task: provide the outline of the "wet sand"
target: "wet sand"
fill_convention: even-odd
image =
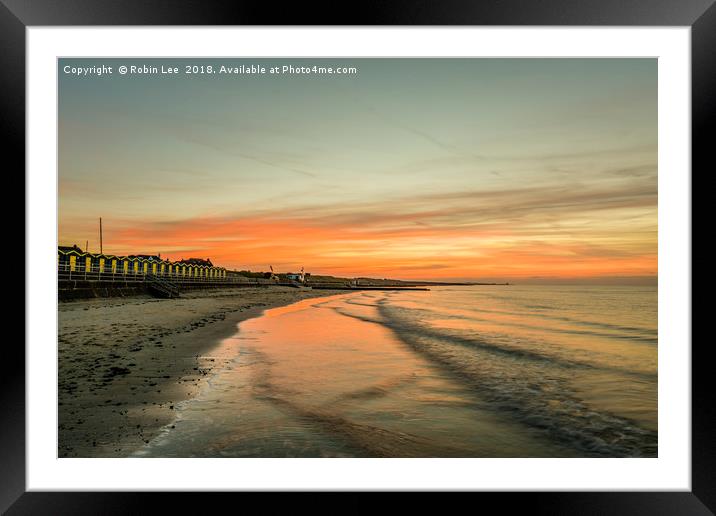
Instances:
[[[175,300],[156,299],[148,296],[83,300],[60,303],[58,309],[58,405],[58,457],[126,457],[151,440],[161,428],[174,420],[176,404],[197,394],[217,362],[209,353],[222,339],[234,335],[238,322],[260,315],[263,310],[292,303],[303,299],[333,295],[341,292],[304,290],[285,287],[270,287],[187,292]]]
[[[428,292],[361,291],[303,301],[265,311],[262,316],[241,322],[237,331],[210,352],[216,364],[206,387],[193,398],[175,407],[176,419],[132,456],[139,457],[562,457],[657,457],[656,396],[655,291],[603,288],[515,287],[511,289],[479,287],[438,287]],[[604,306],[601,320],[590,310],[592,306]],[[643,307],[636,312],[627,308],[630,304]]]

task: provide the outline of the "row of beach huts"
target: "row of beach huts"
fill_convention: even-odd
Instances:
[[[222,267],[217,267],[212,264],[210,259],[191,258],[174,261],[162,259],[160,255],[138,255],[120,256],[105,254],[98,254],[86,252],[76,246],[58,246],[58,271],[61,276],[83,273],[95,273],[99,275],[146,276],[150,275],[161,277],[183,279],[220,279],[227,278],[227,270]]]

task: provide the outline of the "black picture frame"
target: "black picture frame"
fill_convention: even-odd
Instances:
[[[716,7],[713,0],[499,0],[477,2],[468,0],[359,2],[341,5],[317,2],[276,6],[273,2],[171,0],[0,0],[0,74],[2,78],[0,128],[7,147],[5,164],[11,156],[18,170],[25,168],[25,29],[30,26],[145,25],[448,25],[691,26],[692,55],[692,170],[699,168],[705,176],[711,147],[708,137],[716,122]],[[692,346],[692,492],[577,492],[481,493],[477,496],[494,499],[503,511],[517,508],[540,514],[713,514],[716,509],[716,429],[714,423],[715,405],[712,400],[712,367],[708,359],[708,340]],[[8,514],[114,514],[146,512],[151,502],[160,501],[163,512],[178,508],[205,512],[207,503],[185,493],[129,493],[25,492],[25,350],[7,341],[3,351],[5,366],[0,377],[3,414],[0,448],[0,509]],[[243,494],[211,494],[225,498]]]

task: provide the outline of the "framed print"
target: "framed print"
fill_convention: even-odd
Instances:
[[[337,491],[472,491],[539,512],[709,514],[715,505],[711,405],[703,345],[692,345],[691,168],[703,166],[712,116],[714,7],[707,2],[686,2],[677,14],[667,2],[633,2],[612,6],[547,2],[538,11],[525,2],[409,6],[398,3],[361,11],[350,23],[314,8],[298,13],[237,5],[176,3],[169,12],[154,4],[9,2],[2,8],[5,134],[26,172],[26,348],[9,350],[16,375],[6,377],[3,508],[10,514],[45,512],[137,512],[156,492]]]

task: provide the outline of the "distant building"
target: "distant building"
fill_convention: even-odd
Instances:
[[[78,246],[75,244],[72,246],[58,246],[58,251],[65,253],[72,251],[79,253],[83,253],[82,249]]]
[[[302,272],[300,273],[287,273],[286,276],[288,280],[293,281],[303,282],[310,277],[310,273],[306,273]]]
[[[178,262],[182,264],[202,266],[209,267],[214,267],[211,261],[208,257],[207,259],[195,258],[190,258],[188,259],[183,259]]]

